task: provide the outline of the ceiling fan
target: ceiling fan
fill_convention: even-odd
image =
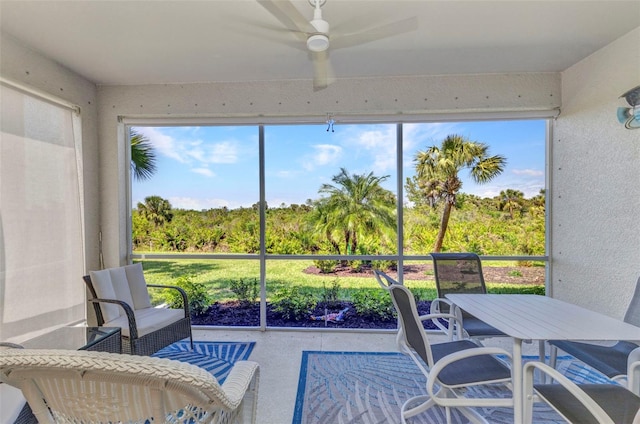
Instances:
[[[337,49],[350,47],[374,41],[407,32],[417,30],[417,18],[413,17],[357,33],[348,33],[330,32],[330,25],[322,16],[322,8],[328,0],[307,0],[313,8],[313,19],[309,20],[303,16],[299,10],[288,0],[256,0],[291,32],[306,43],[306,47],[310,54],[314,70],[314,90],[316,91],[326,88],[335,78],[329,59],[329,49]]]

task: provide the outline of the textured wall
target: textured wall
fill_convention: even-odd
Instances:
[[[562,75],[562,111],[555,123],[552,147],[552,182],[551,186],[552,206],[551,242],[552,250],[552,295],[616,317],[622,317],[640,273],[640,130],[628,130],[616,120],[616,108],[627,104],[619,95],[640,84],[640,27],[632,32],[565,71]]]

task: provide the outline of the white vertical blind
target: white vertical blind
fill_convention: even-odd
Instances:
[[[83,284],[81,278],[84,271],[83,220],[82,214],[80,117],[77,111],[3,84],[0,87],[0,340],[21,341],[46,329],[83,320],[85,315]]]

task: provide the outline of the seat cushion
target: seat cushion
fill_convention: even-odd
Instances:
[[[127,278],[131,295],[133,301],[134,309],[144,309],[152,307],[148,291],[146,281],[144,277],[142,265],[138,263],[136,264],[128,265],[123,267]]]
[[[138,337],[151,333],[177,321],[185,317],[185,313],[183,309],[149,308],[135,310],[134,313],[138,330]],[[105,326],[112,327],[120,327],[122,335],[126,337],[130,336],[128,321],[126,315],[123,315],[105,324]]]
[[[103,299],[117,299],[117,297],[112,282],[109,270],[102,270],[98,271],[90,271],[90,276],[92,284],[98,298]],[[100,306],[104,321],[109,322],[117,319],[120,315],[122,308],[116,304],[100,303]]]

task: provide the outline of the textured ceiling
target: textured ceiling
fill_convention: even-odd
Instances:
[[[8,35],[98,84],[131,84],[308,79],[313,78],[313,68],[304,41],[291,32],[256,0],[162,1],[1,1],[0,5],[0,23],[3,36]],[[329,50],[329,57],[337,78],[388,76],[562,71],[640,25],[640,1],[470,1],[328,0],[322,8],[323,16],[331,25],[335,43],[340,43],[337,34],[360,33],[379,26],[416,17],[417,28],[405,33],[350,47]],[[307,0],[291,0],[299,12],[310,20],[314,10]]]

